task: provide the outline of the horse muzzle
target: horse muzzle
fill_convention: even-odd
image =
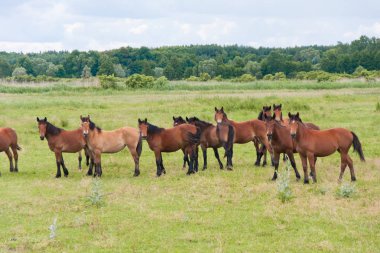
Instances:
[[[293,139],[295,139],[296,135],[296,133],[291,133],[292,140]]]
[[[271,134],[267,134],[267,137],[270,142],[272,140],[272,136],[274,135]]]
[[[88,133],[83,133],[84,138],[87,138],[88,137]]]

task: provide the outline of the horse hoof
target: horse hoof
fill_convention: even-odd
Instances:
[[[353,182],[357,181],[356,180],[356,177],[352,177],[351,180]]]
[[[63,176],[67,178],[68,176],[68,174],[63,174],[65,175]]]
[[[304,184],[309,184],[309,180],[304,180]]]
[[[261,165],[259,163],[255,163],[255,164],[253,165],[257,167]]]
[[[278,176],[273,176],[271,180],[274,181],[276,181],[277,177]]]
[[[296,175],[296,180],[297,182],[302,178],[299,176],[297,177]]]
[[[136,177],[140,175],[140,171],[135,171],[133,176]]]
[[[60,173],[58,176],[58,174],[54,177],[59,178],[61,177]]]

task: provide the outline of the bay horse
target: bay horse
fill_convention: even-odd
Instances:
[[[262,120],[260,121],[265,121],[266,117],[270,117],[271,115],[271,106],[263,106],[262,109],[259,114],[257,119]],[[262,143],[260,149],[263,154],[263,163],[262,165],[263,167],[267,165],[267,150],[266,150],[264,145]],[[260,162],[259,160],[259,164],[260,166]],[[273,163],[272,165],[274,165]]]
[[[276,120],[276,116],[274,113],[272,117],[265,116],[265,120],[267,132],[268,139],[273,149],[274,157],[274,164],[275,168],[274,173],[272,180],[276,180],[278,171],[279,161],[280,154],[283,153],[287,155],[290,161],[291,165],[295,172],[297,180],[299,180],[300,176],[298,171],[296,165],[293,153],[297,153],[296,149],[295,144],[290,135],[289,127],[282,125],[280,121]],[[313,124],[309,123],[304,123],[306,127],[312,129],[319,130],[319,127]],[[316,157],[314,161],[316,163]]]
[[[184,120],[181,116],[177,117],[173,116],[173,127],[183,124],[186,124],[187,123],[186,120]],[[186,164],[189,165],[189,159],[185,151],[186,150],[182,150],[184,155],[183,160],[183,165],[182,169],[185,169],[186,168]]]
[[[341,181],[346,167],[349,166],[351,177],[351,181],[356,181],[356,177],[354,171],[353,162],[348,153],[351,146],[353,146],[354,152],[357,152],[361,161],[365,161],[361,143],[360,143],[359,139],[355,133],[344,128],[334,128],[326,130],[320,130],[320,131],[312,129],[306,127],[299,116],[298,111],[297,114],[288,114],[289,118],[290,134],[296,144],[296,148],[301,157],[304,174],[304,183],[309,183],[307,168],[307,161],[308,159],[312,174],[313,182],[317,182],[315,167],[315,157],[323,157],[328,156],[338,151],[341,157],[341,171],[339,177],[339,181]]]
[[[186,121],[190,124],[194,125],[201,130],[200,145],[202,150],[204,161],[203,170],[207,170],[207,148],[213,148],[214,154],[218,162],[220,169],[223,169],[223,165],[219,157],[218,148],[223,147],[225,151],[227,158],[227,169],[232,171],[232,154],[234,134],[234,128],[230,125],[222,125],[222,122],[216,126],[208,122],[200,120],[196,117],[187,118],[186,116]]]
[[[255,145],[257,156],[257,160],[255,165],[259,165],[259,162],[263,154],[263,151],[259,149],[259,143],[262,143],[272,156],[272,150],[270,146],[266,135],[266,131],[265,122],[257,119],[250,120],[242,122],[236,122],[232,120],[228,119],[227,115],[224,111],[224,109],[222,106],[220,110],[215,107],[215,113],[214,118],[217,123],[222,123],[222,122],[230,124],[234,129],[234,143],[240,144],[244,144],[252,141]]]
[[[139,131],[135,128],[130,127],[126,126],[115,130],[109,131],[104,131],[93,122],[91,121],[90,116],[84,117],[80,116],[81,122],[82,134],[86,142],[88,148],[94,161],[95,167],[94,177],[99,176],[100,178],[102,174],[101,157],[101,153],[116,153],[122,150],[127,146],[133,158],[135,166],[134,176],[138,176],[140,173],[139,164],[139,160],[142,150],[142,141],[140,137]],[[90,166],[87,175],[92,175],[92,166]]]
[[[5,127],[7,128],[0,128],[0,152],[5,152],[9,160],[10,166],[10,172],[18,172],[18,150],[21,150],[21,148],[18,144],[17,137],[17,135],[14,129]],[[15,166],[14,166],[13,162],[13,158],[15,161]],[[0,175],[1,177],[1,172]]]
[[[86,151],[86,142],[82,134],[81,128],[74,130],[66,130],[59,128],[48,122],[46,116],[41,120],[38,116],[37,119],[40,137],[41,140],[47,139],[48,145],[50,150],[54,152],[56,159],[57,169],[56,178],[61,177],[61,171],[60,167],[62,166],[63,171],[66,178],[69,173],[65,165],[62,153],[78,153],[79,170],[82,169],[81,165],[82,157],[81,152],[84,148],[88,166],[88,155]]]
[[[138,125],[140,132],[141,137],[147,140],[149,147],[155,154],[157,171],[156,174],[158,178],[162,173],[166,173],[163,163],[162,152],[174,152],[180,149],[185,150],[185,154],[190,157],[189,166],[188,170],[187,175],[194,173],[198,170],[197,165],[195,162],[196,156],[196,149],[199,144],[201,132],[200,129],[193,125],[187,124],[182,124],[175,127],[166,129],[158,127],[149,123],[146,117],[144,120],[138,119]]]

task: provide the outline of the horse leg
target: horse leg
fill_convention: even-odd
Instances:
[[[61,162],[61,157],[62,155],[60,151],[56,151],[55,154],[56,158],[56,162],[57,168],[56,178],[60,178],[61,176],[61,172],[60,168],[61,164],[60,160]]]
[[[307,156],[308,158],[310,169],[312,173],[312,175],[313,183],[317,183],[316,174],[315,165],[314,158],[314,154],[310,153]]]
[[[61,163],[63,170],[65,178],[66,177],[67,177],[69,173],[64,163],[64,160],[62,155],[61,157]]]
[[[353,165],[353,162],[349,155],[347,153],[347,163],[349,167],[351,176],[351,181],[356,181],[356,178]]]
[[[78,161],[79,165],[78,166],[78,170],[81,171],[82,169],[81,165],[82,157],[82,151],[79,151],[78,154]]]
[[[289,158],[292,168],[293,168],[296,175],[296,179],[297,181],[300,180],[301,177],[296,167],[296,165],[293,152],[292,151],[291,149],[290,151],[289,151],[286,153],[288,158]],[[285,157],[285,152],[284,155]]]
[[[262,167],[265,167],[267,164],[267,150],[266,150],[264,145],[262,143],[261,147],[261,151],[263,155],[263,160]],[[272,164],[273,166],[273,161]]]
[[[338,150],[341,156],[341,171],[339,177],[338,182],[342,182],[343,177],[345,170],[347,166],[347,160],[346,158],[347,154],[344,154],[342,153]]]
[[[256,150],[256,153],[257,159],[254,165],[256,166],[260,166],[260,162],[262,154],[259,152],[261,151],[259,147],[259,143],[257,139],[258,138],[254,138],[253,142]]]
[[[196,157],[196,148],[190,147],[186,148],[186,151],[188,155],[190,158],[189,168],[187,174],[187,175],[191,175],[189,174],[195,173],[194,166],[194,161]]]
[[[14,172],[18,172],[18,154],[17,147],[19,146],[15,145],[17,146],[11,146],[12,152],[13,152],[13,156],[15,163],[15,165]]]
[[[100,151],[96,151],[94,152],[94,156],[95,170],[94,177],[99,176],[97,177],[101,177],[102,173],[101,162],[101,153]]]
[[[186,167],[186,163],[189,164],[189,160],[187,154],[186,154],[184,149],[182,149],[183,155],[184,155],[183,158],[183,165],[182,169],[184,170]]]
[[[203,157],[204,162],[203,167],[202,171],[203,170],[206,170],[207,168],[207,149],[205,147],[201,146]]]
[[[284,152],[283,155],[283,161],[285,162],[288,158]]]
[[[218,150],[217,148],[213,148],[214,154],[218,162],[220,169],[223,169],[223,164],[220,159],[219,155]]]
[[[93,173],[94,161],[94,157],[93,159],[94,155],[92,154],[90,154],[90,161],[88,171],[86,175],[89,176],[91,176]]]
[[[161,176],[162,172],[161,170],[162,156],[160,151],[159,150],[155,150],[157,151],[154,151],[155,155],[156,163],[157,170],[156,175],[157,177]]]
[[[303,155],[300,154],[301,162],[302,160],[302,165],[304,173],[304,184],[309,184],[309,180],[307,170],[307,157]]]
[[[274,168],[274,173],[272,179],[272,181],[275,181],[276,180],[278,175],[277,176],[278,172],[279,162],[280,153],[274,152],[274,157],[273,161],[275,169]]]
[[[5,151],[5,152],[8,157],[10,165],[10,172],[13,172],[14,170],[13,161],[13,157],[11,152],[9,148],[6,150]]]
[[[86,159],[86,165],[89,166],[90,162],[90,160],[91,156],[90,151],[87,146],[85,146],[84,151],[84,152]]]
[[[162,173],[166,174],[166,170],[163,164],[162,154],[161,152],[160,163]]]

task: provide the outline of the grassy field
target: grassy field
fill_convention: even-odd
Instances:
[[[345,88],[338,84],[331,84],[334,88],[329,89],[327,84],[301,84],[301,88],[294,83],[287,84],[268,84],[268,89],[240,88],[225,84],[208,89],[183,86],[164,91],[103,91],[98,89],[74,88],[8,88],[0,87],[0,126],[9,126],[16,129],[22,149],[20,153],[19,174],[11,174],[8,169],[8,161],[4,153],[0,157],[0,252],[302,252],[380,252],[380,148],[380,110],[377,105],[380,101],[380,83],[349,85]],[[102,156],[103,176],[99,182],[85,175],[86,170],[77,171],[77,154],[63,155],[70,174],[68,178],[54,179],[56,168],[54,155],[48,148],[46,141],[40,141],[35,116],[47,117],[50,122],[68,129],[76,128],[80,125],[79,115],[90,115],[95,123],[105,129],[113,129],[127,125],[137,127],[137,118],[147,117],[153,124],[170,128],[172,115],[195,116],[213,122],[214,107],[224,106],[229,118],[236,120],[256,118],[263,104],[283,103],[283,111],[300,112],[302,119],[316,123],[322,128],[339,127],[349,128],[359,136],[367,159],[367,163],[361,163],[357,155],[350,152],[356,171],[355,193],[350,199],[337,196],[340,159],[338,154],[317,161],[318,184],[305,185],[295,181],[294,172],[290,173],[290,186],[294,197],[289,202],[283,203],[277,198],[277,183],[270,181],[273,171],[271,167],[254,167],[255,153],[252,144],[234,145],[234,171],[220,171],[211,151],[209,149],[209,169],[188,177],[182,169],[182,152],[164,154],[163,160],[168,173],[160,178],[155,177],[155,164],[154,155],[144,141],[140,166],[142,175],[133,179],[133,161],[127,149],[117,154]],[[101,192],[103,199],[100,206],[92,205],[89,197],[97,192],[95,188]],[[49,227],[56,217],[56,237],[50,238]],[[343,181],[348,182],[350,177],[347,170]],[[302,171],[298,155],[295,156],[298,167]],[[302,85],[314,86],[311,90]]]

